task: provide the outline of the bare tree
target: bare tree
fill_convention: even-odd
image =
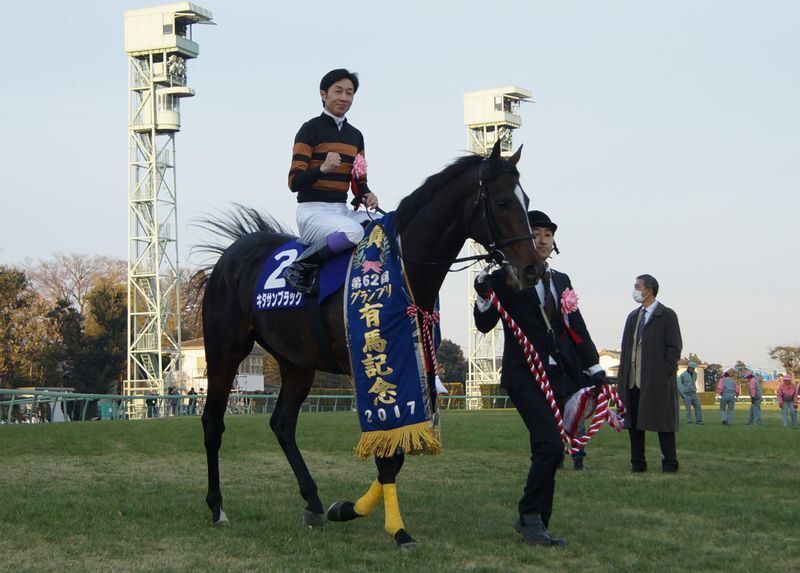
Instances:
[[[97,256],[97,264],[99,268],[98,273],[100,278],[108,280],[112,284],[120,285],[127,284],[127,280],[128,264],[126,260],[105,256]]]
[[[202,317],[201,312],[206,276],[204,271],[200,270],[193,271],[186,268],[181,268],[179,277],[181,289],[181,318],[182,334],[185,339],[202,337]]]
[[[59,300],[65,300],[74,305],[80,314],[84,314],[87,293],[102,279],[107,279],[116,284],[124,284],[127,276],[127,263],[123,260],[104,256],[80,254],[69,254],[55,253],[52,260],[26,261],[26,271],[35,290],[46,299],[53,303]]]

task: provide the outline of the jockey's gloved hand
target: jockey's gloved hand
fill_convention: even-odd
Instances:
[[[477,276],[474,282],[474,288],[479,297],[486,300],[488,297],[488,291],[492,289],[492,278],[487,269],[483,269]]]

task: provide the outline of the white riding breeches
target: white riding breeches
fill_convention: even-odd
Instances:
[[[364,208],[357,211],[351,209],[344,203],[312,202],[298,203],[296,218],[300,235],[300,242],[310,245],[324,239],[330,234],[336,232],[343,232],[355,246],[364,236],[364,230],[361,223],[370,220],[369,215]]]

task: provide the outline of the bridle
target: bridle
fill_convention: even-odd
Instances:
[[[502,265],[507,262],[505,255],[500,248],[524,240],[530,240],[534,238],[534,234],[521,235],[497,241],[496,237],[501,235],[500,229],[492,214],[489,203],[488,181],[493,180],[503,172],[517,174],[516,168],[510,167],[502,167],[499,174],[490,171],[491,167],[487,158],[483,158],[478,168],[478,178],[479,188],[477,196],[473,204],[472,213],[470,224],[482,220],[487,222],[489,240],[487,245],[481,244],[487,250],[486,254],[454,258],[447,261],[434,262],[413,260],[400,253],[403,261],[419,265],[434,266],[450,265],[457,263],[472,261],[484,261],[490,264]],[[458,271],[463,270],[468,267],[464,267]]]
[[[478,169],[479,187],[478,194],[474,203],[471,221],[480,220],[486,220],[488,229],[489,239],[488,245],[483,245],[488,253],[482,259],[500,265],[507,261],[500,248],[520,241],[534,239],[534,234],[521,235],[502,240],[498,242],[495,237],[501,233],[491,212],[489,201],[489,195],[487,183],[490,179],[489,164],[487,159],[483,159]],[[517,173],[515,168],[503,167],[500,172]],[[463,260],[472,260],[474,257],[453,260],[458,263]]]

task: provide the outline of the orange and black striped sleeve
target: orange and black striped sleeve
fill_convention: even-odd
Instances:
[[[314,143],[313,130],[311,129],[310,122],[306,122],[300,129],[295,138],[292,153],[292,159],[290,169],[288,176],[288,186],[292,192],[297,192],[314,184],[319,178],[321,174],[319,167],[320,162],[313,166],[311,165]]]

